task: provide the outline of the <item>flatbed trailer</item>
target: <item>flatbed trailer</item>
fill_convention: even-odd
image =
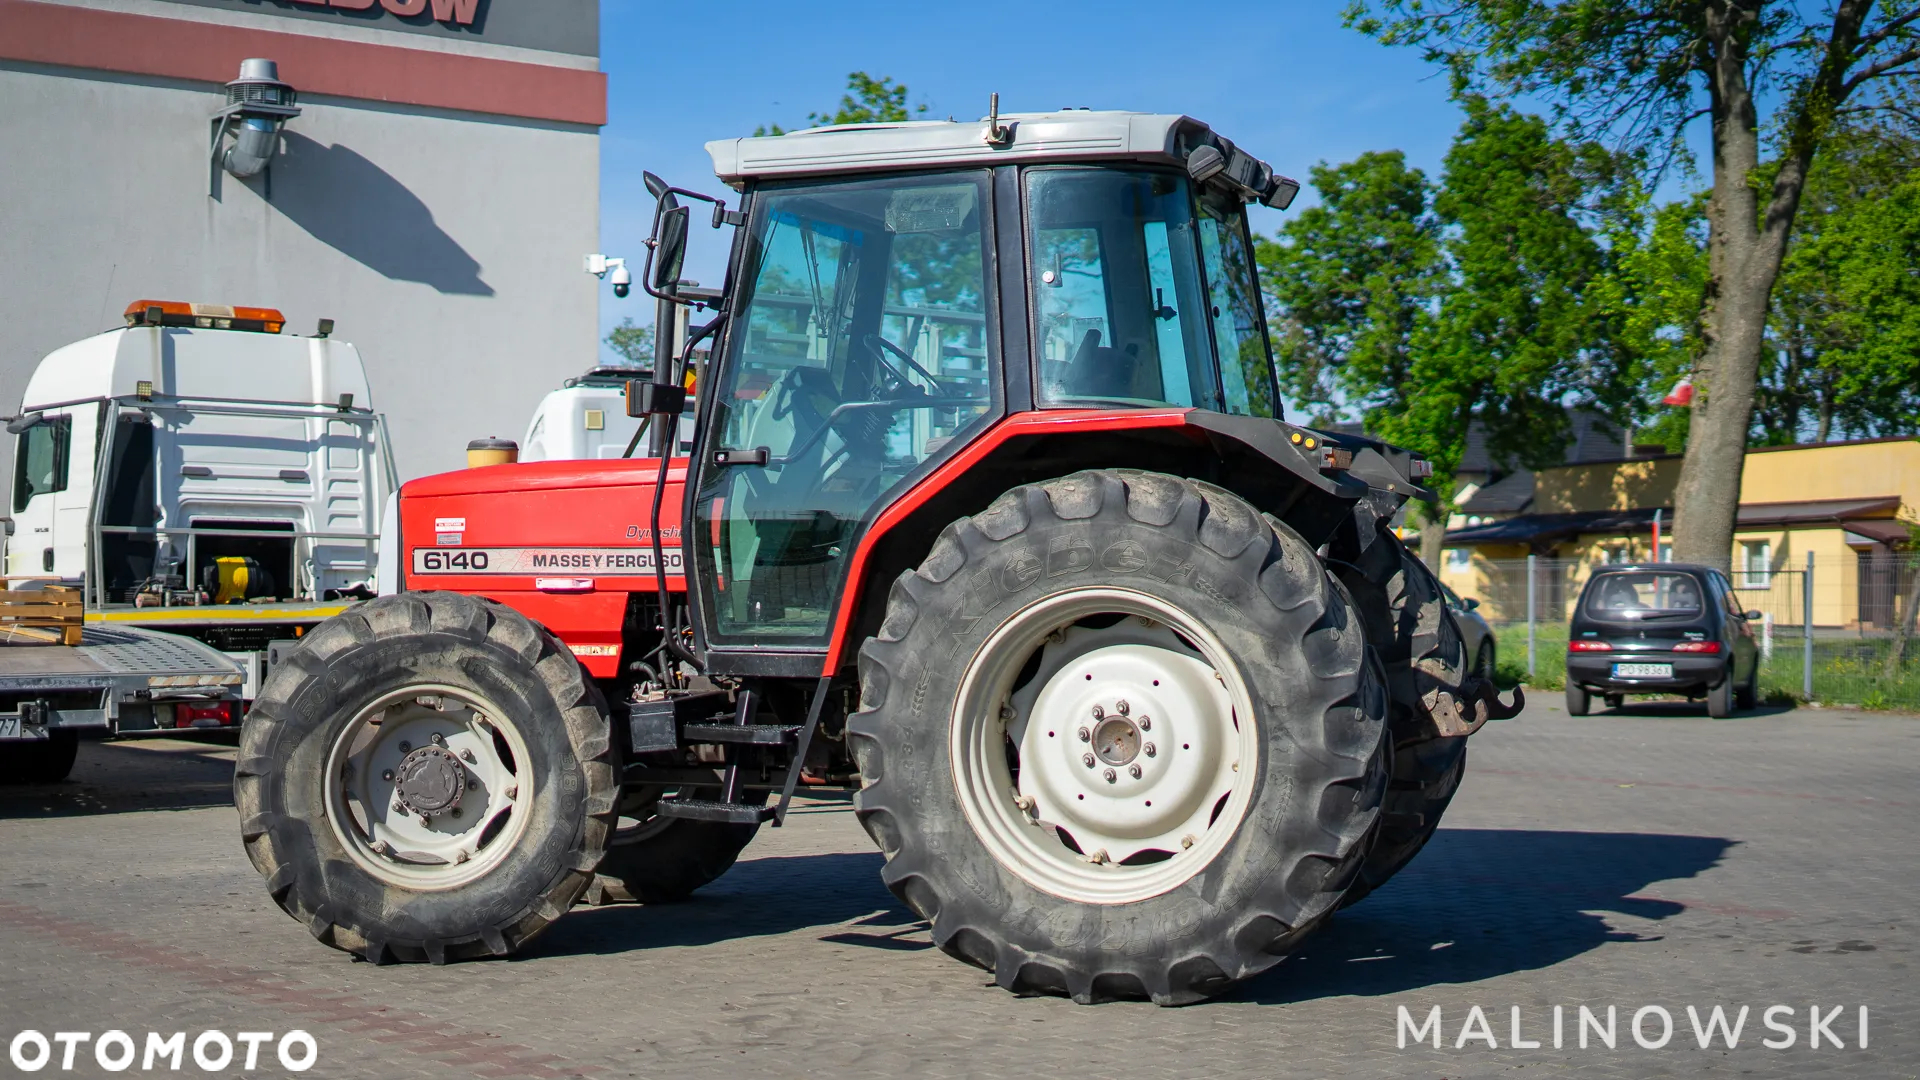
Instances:
[[[80,645],[17,642],[0,645],[0,778],[51,783],[68,774],[79,736],[154,733],[184,729],[231,727],[238,722],[245,674],[239,663],[199,641],[134,625],[106,625],[90,622],[82,628]]]
[[[239,666],[243,676],[241,696],[250,702],[278,657],[293,647],[304,634],[323,621],[353,607],[357,601],[344,600],[163,607],[140,607],[118,604],[87,610],[86,623],[90,626],[145,629],[193,639],[222,654]]]

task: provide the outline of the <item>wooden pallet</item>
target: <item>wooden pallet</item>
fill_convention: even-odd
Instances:
[[[50,585],[35,591],[0,590],[0,642],[26,642],[73,645],[80,645],[84,618],[84,604],[81,590],[75,587]]]

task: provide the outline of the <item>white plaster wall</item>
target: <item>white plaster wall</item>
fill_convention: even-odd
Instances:
[[[303,99],[271,173],[271,203],[259,178],[243,182],[221,173],[215,198],[208,197],[208,116],[223,103],[220,87],[0,61],[0,411],[13,412],[38,359],[64,343],[121,323],[121,311],[136,298],[273,306],[288,315],[288,331],[308,335],[323,315],[366,357],[376,405],[388,415],[402,480],[462,466],[467,439],[486,435],[517,437],[544,393],[595,362],[597,283],[581,271],[581,256],[597,245],[599,150],[596,128],[334,99]],[[0,438],[0,466],[11,476],[12,438]]]

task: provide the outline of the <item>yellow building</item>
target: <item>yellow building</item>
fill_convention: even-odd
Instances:
[[[1742,599],[1783,621],[1801,622],[1800,573],[1814,556],[1813,619],[1820,626],[1885,627],[1898,617],[1911,574],[1894,555],[1911,547],[1909,523],[1920,519],[1920,439],[1900,437],[1814,445],[1756,448],[1747,452],[1731,566]],[[1532,498],[1517,517],[1448,532],[1442,579],[1459,594],[1481,597],[1492,618],[1524,618],[1524,576],[1515,579],[1514,568],[1531,555],[1550,564],[1533,582],[1539,613],[1559,612],[1597,564],[1652,561],[1655,514],[1669,523],[1682,460],[1678,454],[1556,467],[1534,472]],[[1661,556],[1670,558],[1668,537],[1663,534]]]

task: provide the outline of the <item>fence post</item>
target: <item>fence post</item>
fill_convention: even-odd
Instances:
[[[1814,594],[1814,552],[1808,551],[1803,586],[1803,693],[1808,700],[1812,700],[1814,691],[1813,665],[1814,661],[1813,633],[1814,621],[1812,610]]]
[[[1763,658],[1770,663],[1773,652],[1773,615],[1771,611],[1763,612],[1762,621],[1762,644],[1761,649]]]
[[[1537,555],[1529,554],[1527,560],[1527,606],[1528,674],[1532,678],[1536,673],[1536,571]]]

